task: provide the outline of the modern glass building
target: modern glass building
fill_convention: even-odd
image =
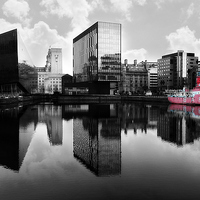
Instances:
[[[25,46],[16,28],[13,30],[0,34],[0,94],[3,95],[7,95],[25,93],[29,93],[33,88],[30,87],[30,82],[29,75],[37,74],[37,72],[36,68],[33,64]]]
[[[75,38],[73,40],[73,76],[75,82],[92,82],[96,84],[97,90],[92,92],[101,93],[112,93],[120,79],[121,69],[121,24],[115,23],[101,22],[97,22],[90,27]],[[102,86],[107,87],[107,90],[102,91]]]

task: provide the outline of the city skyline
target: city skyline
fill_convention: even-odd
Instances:
[[[17,28],[21,36],[34,63],[38,67],[45,67],[46,57],[49,47],[55,47],[62,48],[63,54],[63,73],[67,73],[72,75],[73,66],[72,65],[73,58],[72,50],[74,38],[90,26],[98,21],[112,22],[122,24],[122,61],[127,58],[129,63],[133,63],[135,58],[140,62],[145,60],[152,61],[156,61],[164,55],[181,50],[195,53],[198,58],[200,55],[200,15],[198,11],[200,7],[200,2],[197,0],[157,0],[150,1],[144,0],[126,0],[122,1],[116,0],[111,0],[107,1],[103,0],[47,0],[36,1],[24,0],[4,0],[0,2],[1,7],[0,14],[0,34],[7,31]]]

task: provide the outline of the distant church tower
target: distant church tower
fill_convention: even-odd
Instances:
[[[46,57],[46,64],[45,66],[46,72],[49,72],[57,74],[62,73],[62,49],[60,48],[52,48],[50,47],[48,51],[48,53]]]

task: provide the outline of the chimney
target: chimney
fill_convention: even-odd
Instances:
[[[124,61],[124,65],[127,65],[128,63],[128,59],[125,59]]]
[[[147,69],[147,60],[145,60],[144,68]]]
[[[135,59],[134,62],[134,66],[137,66],[137,59]]]

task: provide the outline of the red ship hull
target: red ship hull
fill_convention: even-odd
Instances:
[[[193,97],[185,97],[187,96],[183,97],[175,96],[176,97],[172,96],[169,96],[168,99],[170,103],[181,104],[200,104],[200,94],[197,94]]]
[[[199,105],[200,103],[200,72],[198,72],[196,79],[196,84],[197,86],[193,89],[190,91],[187,89],[185,89],[176,93],[172,94],[174,95],[169,95],[168,98],[169,102],[175,104],[190,104],[188,105],[194,104],[195,106],[195,104]]]

